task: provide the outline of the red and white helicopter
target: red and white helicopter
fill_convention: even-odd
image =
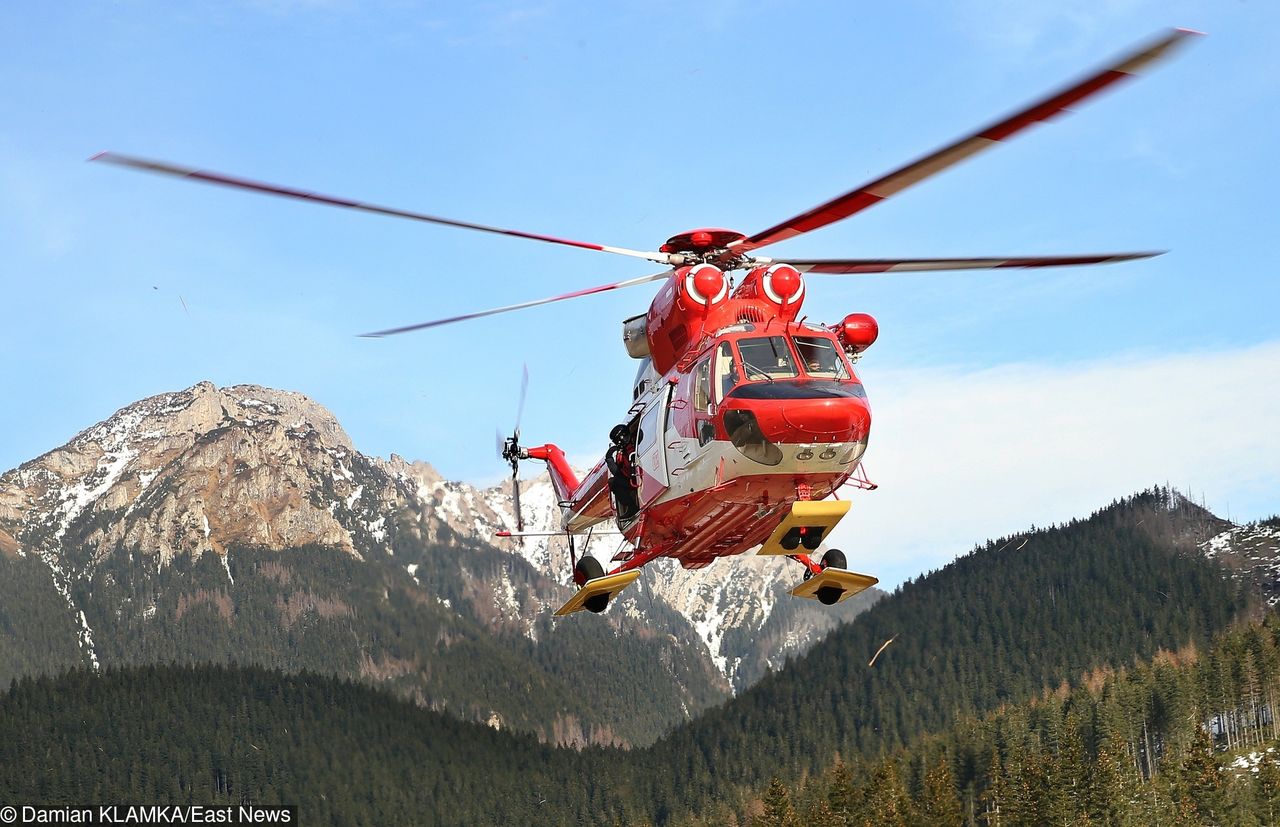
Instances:
[[[628,354],[639,361],[631,406],[611,435],[615,447],[580,480],[556,445],[521,446],[518,429],[499,449],[512,468],[518,530],[502,536],[526,536],[520,516],[518,470],[521,459],[545,462],[558,497],[579,591],[556,614],[605,610],[611,598],[639,577],[641,567],[659,557],[672,557],[690,569],[758,547],[761,554],[785,555],[803,565],[805,579],[791,593],[832,605],[878,582],[874,577],[850,572],[843,552],[832,548],[817,562],[809,558],[851,506],[834,496],[843,485],[874,489],[861,469],[872,420],[867,398],[852,364],[878,337],[877,321],[865,313],[851,313],[835,324],[816,324],[801,316],[806,273],[829,275],[1082,265],[1146,258],[1154,252],[1061,256],[924,259],[775,260],[754,254],[760,249],[845,219],[1141,71],[1197,32],[1178,28],[1145,44],[1084,79],[897,170],[751,236],[725,229],[697,229],[677,234],[653,252],[594,244],[448,219],[112,153],[101,153],[92,160],[335,206],[629,256],[664,264],[661,272],[541,299],[367,334],[374,337],[398,334],[652,282],[663,282],[647,312],[623,321],[623,338]],[[609,571],[593,556],[574,554],[574,538],[613,518],[626,541]]]

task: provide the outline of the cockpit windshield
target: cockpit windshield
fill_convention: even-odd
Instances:
[[[742,362],[742,366],[746,381],[771,380],[781,378],[795,378],[798,374],[791,351],[784,336],[741,338],[737,343]]]
[[[850,378],[846,365],[837,348],[835,341],[827,337],[815,336],[795,336],[794,341],[801,360],[808,375],[817,378],[825,378],[843,380]]]

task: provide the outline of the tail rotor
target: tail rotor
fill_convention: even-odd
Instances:
[[[512,473],[511,478],[513,504],[517,531],[523,532],[524,525],[520,502],[519,461],[528,458],[528,452],[519,445],[520,426],[528,385],[528,369],[526,364],[523,368],[517,407],[517,414],[512,436],[504,440],[499,432],[497,437],[499,457],[510,464]]]

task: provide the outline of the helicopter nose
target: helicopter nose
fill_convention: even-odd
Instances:
[[[870,412],[865,400],[856,398],[839,398],[835,399],[818,399],[788,400],[781,405],[781,416],[775,420],[775,434],[770,437],[776,442],[848,442],[865,440],[870,429]]]
[[[760,435],[772,443],[836,443],[865,441],[869,432],[871,416],[866,400],[861,398],[813,398],[809,399],[787,399],[763,400],[742,406],[750,411],[751,417],[758,425]]]

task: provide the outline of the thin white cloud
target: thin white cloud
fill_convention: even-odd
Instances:
[[[1205,497],[1210,508],[1250,520],[1280,511],[1280,341],[1239,350],[1122,358],[1063,367],[1016,365],[977,371],[930,370],[877,376],[872,362],[864,368],[875,414],[866,467],[880,490],[853,493],[854,507],[831,542],[847,551],[851,567],[879,576],[888,586],[942,565],[985,539],[1083,516],[1115,499],[1164,482]]]

